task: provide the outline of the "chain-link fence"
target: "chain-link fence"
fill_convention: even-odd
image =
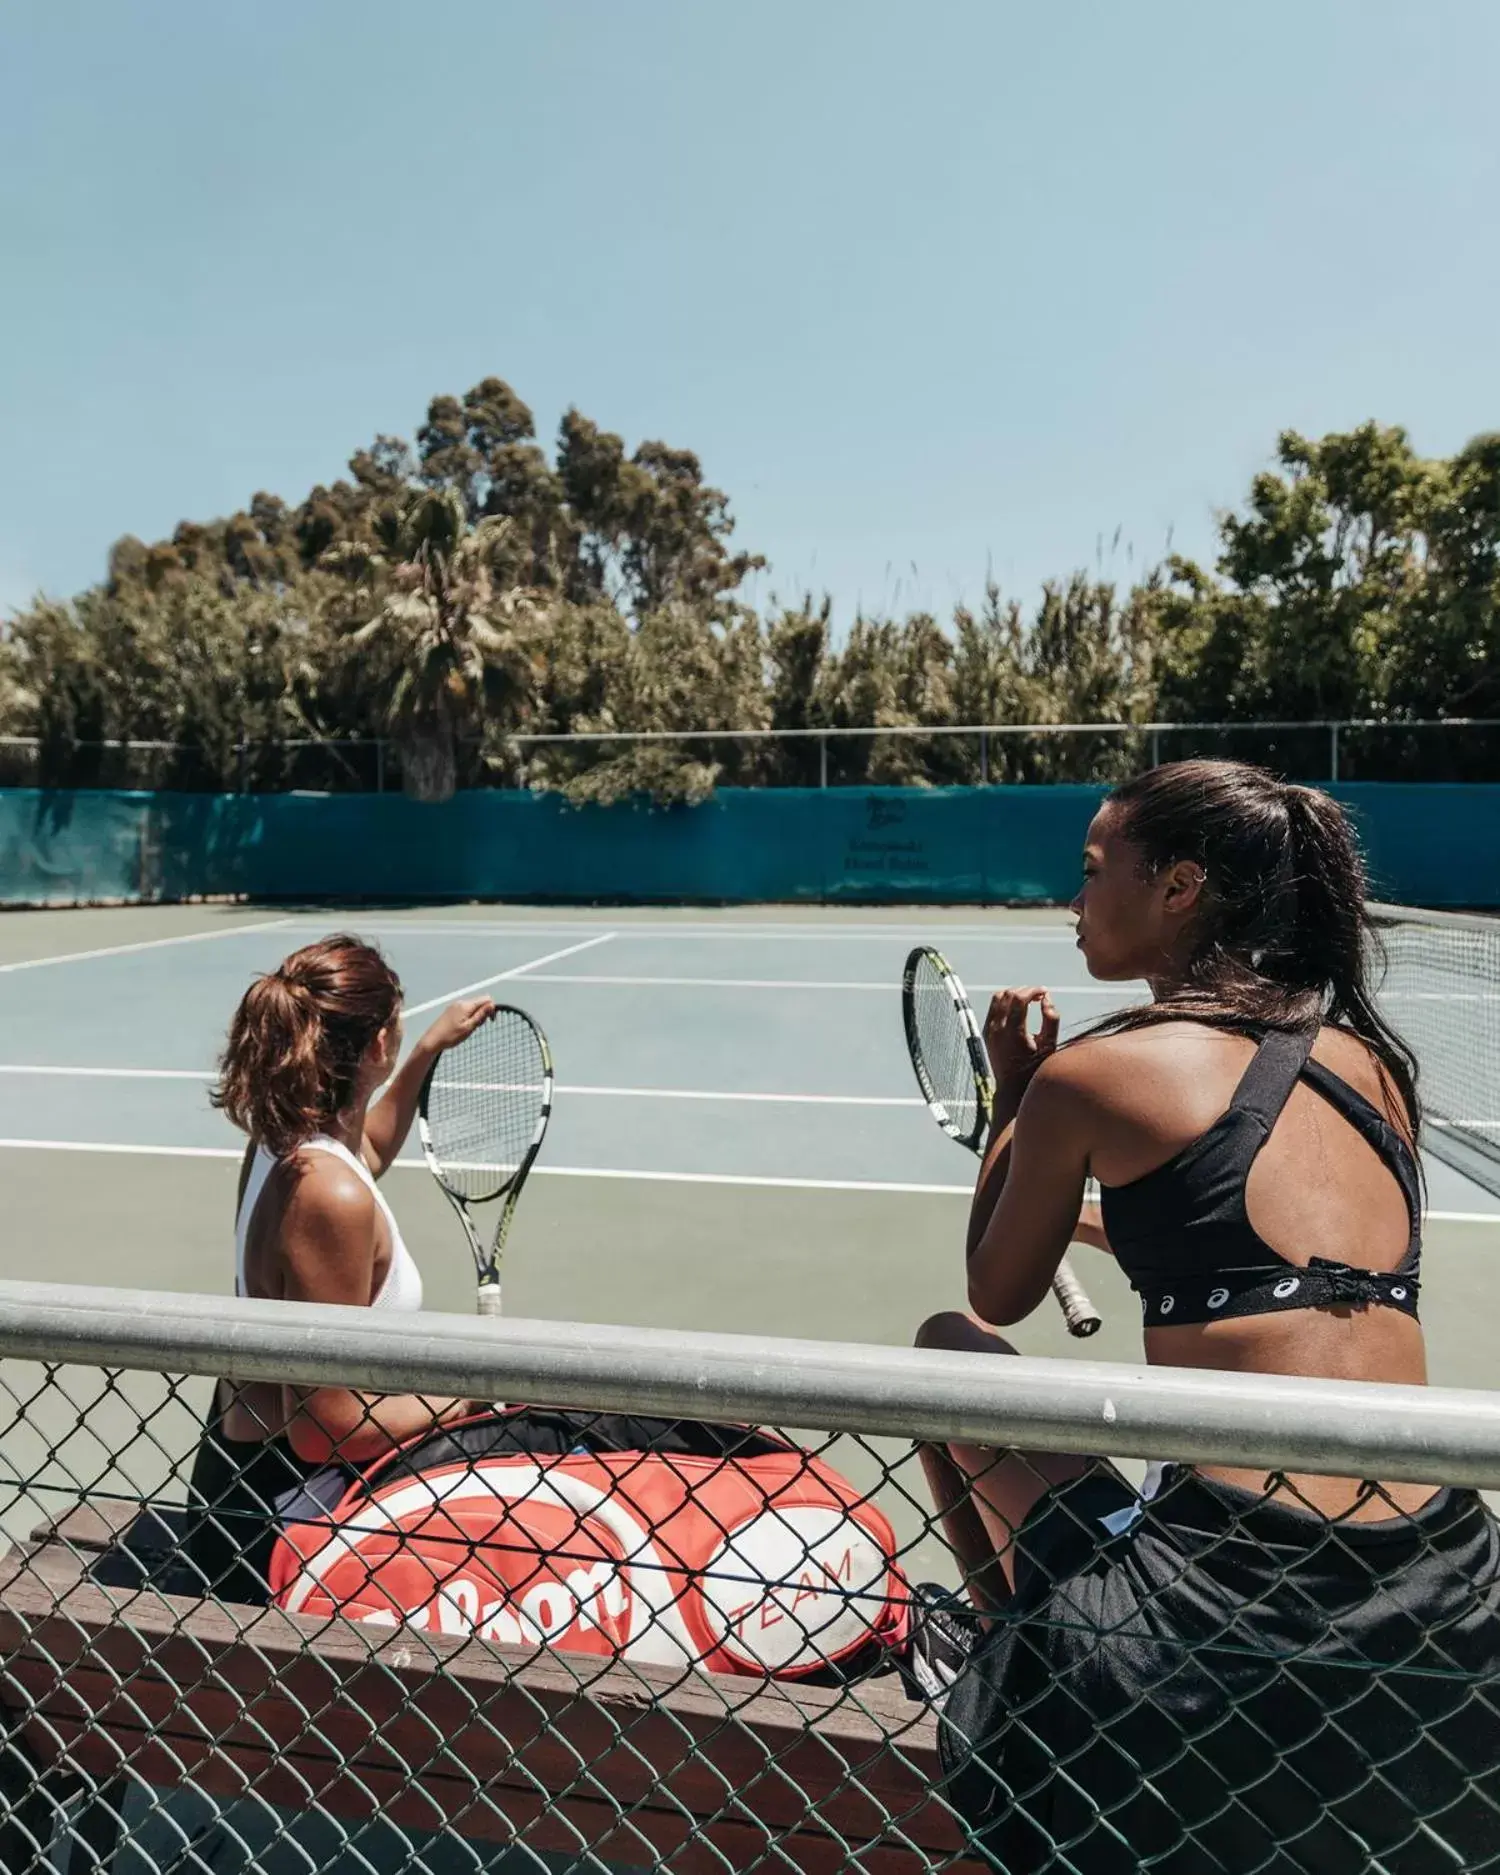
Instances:
[[[1500,1396],[873,1348],[436,1317],[0,1283],[0,1513],[12,1544],[0,1570],[0,1867],[7,1871],[295,1871],[918,1870],[1431,1871],[1500,1867],[1500,1545],[1478,1487],[1500,1483]],[[445,1417],[398,1452],[379,1455],[415,1391]],[[325,1463],[349,1403],[359,1465]]]
[[[505,733],[497,727],[483,740],[461,739],[455,752],[457,787],[562,789],[599,769],[647,751],[660,763],[704,765],[726,787],[849,787],[912,782],[943,786],[1070,782],[1112,783],[1161,762],[1201,757],[1255,761],[1299,781],[1493,781],[1500,777],[1500,719],[1444,719],[962,725],[529,733]],[[0,787],[259,793],[401,791],[405,781],[402,744],[391,738],[223,738],[216,744],[161,740],[61,740],[0,736]],[[650,778],[637,773],[630,785],[650,788]]]

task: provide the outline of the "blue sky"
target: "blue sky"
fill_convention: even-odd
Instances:
[[[413,434],[429,397],[497,373],[514,383],[548,436],[570,401],[606,427],[694,448],[732,500],[742,542],[772,559],[757,596],[829,589],[841,613],[976,596],[987,568],[1024,596],[1047,575],[1096,562],[1124,578],[1164,547],[1210,551],[1214,510],[1238,500],[1283,425],[1319,432],[1372,417],[1404,423],[1428,454],[1500,424],[1500,117],[1493,105],[1500,13],[1490,0],[1262,0],[1262,4],[837,0],[273,0],[234,9],[197,0],[34,0],[0,15],[0,605],[98,578],[111,539],[231,511],[262,487],[295,500],[379,430]]]

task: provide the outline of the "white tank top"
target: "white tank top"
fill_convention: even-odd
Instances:
[[[422,1276],[404,1242],[393,1212],[366,1164],[340,1142],[327,1136],[317,1136],[304,1142],[301,1149],[327,1152],[344,1162],[367,1187],[388,1224],[391,1247],[390,1263],[384,1280],[370,1307],[403,1311],[419,1311],[423,1304]],[[263,1146],[257,1147],[236,1218],[236,1295],[246,1295],[245,1269],[246,1249],[251,1220],[267,1180],[279,1161]]]

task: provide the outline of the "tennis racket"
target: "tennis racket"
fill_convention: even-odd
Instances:
[[[501,1313],[501,1268],[506,1237],[525,1181],[543,1141],[550,1115],[554,1080],[551,1053],[540,1027],[518,1007],[498,1006],[492,1017],[463,1040],[436,1056],[420,1089],[418,1133],[427,1165],[463,1223],[476,1268],[478,1314],[491,1317]],[[483,1250],[470,1207],[505,1200],[487,1253]]]
[[[913,949],[906,962],[902,983],[902,1013],[909,1054],[923,1098],[942,1131],[977,1155],[981,1155],[993,1108],[994,1086],[979,1027],[961,982],[940,952],[926,946]],[[1070,1335],[1081,1338],[1093,1335],[1101,1325],[1100,1317],[1065,1256],[1053,1280],[1051,1289],[1063,1312]]]

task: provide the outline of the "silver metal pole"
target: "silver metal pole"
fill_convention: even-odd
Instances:
[[[184,1374],[512,1400],[927,1440],[951,1440],[1409,1481],[1500,1487],[1500,1394],[1074,1361],[1011,1358],[859,1345],[422,1313],[395,1318],[367,1309],[7,1281],[0,1283],[0,1357]]]
[[[980,769],[980,779],[981,785],[987,785],[989,781],[988,750],[988,731],[981,731],[979,739]]]
[[[1334,721],[1330,726],[1330,780],[1336,783],[1340,777],[1340,750],[1339,735],[1340,725]]]
[[[819,765],[820,775],[819,786],[823,789],[828,788],[828,739],[826,734],[819,737]]]
[[[1161,756],[1160,749],[1160,728],[1153,726],[1151,733],[1150,748],[1151,752],[1150,763],[1153,768],[1160,765]]]
[[[376,772],[377,792],[383,793],[385,789],[385,744],[384,739],[376,738]]]

